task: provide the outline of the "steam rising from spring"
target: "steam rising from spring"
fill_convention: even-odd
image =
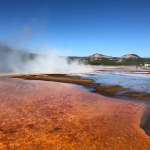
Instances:
[[[43,55],[39,54],[28,53],[24,51],[18,50],[14,50],[10,48],[7,46],[0,45],[0,73],[59,73],[66,72],[64,73],[84,72],[91,71],[91,68],[88,67],[83,64],[79,64],[79,62],[77,61],[75,61],[69,64],[68,61],[67,57],[63,56],[56,56],[53,52],[53,54],[51,53],[47,55]]]

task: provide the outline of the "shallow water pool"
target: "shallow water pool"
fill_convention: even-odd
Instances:
[[[106,86],[117,85],[121,86],[125,88],[129,88],[131,89],[130,91],[144,92],[149,93],[150,93],[150,76],[140,76],[128,74],[112,73],[93,73],[91,74],[75,74],[77,75],[85,78],[92,79],[96,82],[94,83],[99,83],[103,86]],[[120,94],[122,94],[121,92]]]

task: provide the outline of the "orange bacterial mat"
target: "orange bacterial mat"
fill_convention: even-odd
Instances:
[[[149,150],[150,146],[150,139],[140,127],[140,121],[146,106],[143,102],[135,101],[123,100],[105,97],[95,93],[92,93],[82,86],[64,83],[45,81],[32,81],[10,78],[6,76],[0,76],[0,149],[5,150],[9,149],[10,150]]]

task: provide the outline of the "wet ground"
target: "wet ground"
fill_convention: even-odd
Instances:
[[[23,150],[27,149],[34,150],[42,150],[46,149],[55,150],[98,150],[102,149],[107,150],[107,149],[114,150],[149,150],[150,144],[150,137],[140,128],[141,120],[145,111],[149,105],[149,101],[135,100],[125,100],[105,97],[99,94],[92,93],[87,89],[82,86],[72,84],[48,81],[35,81],[10,78],[7,76],[0,76],[0,149],[4,149]]]
[[[74,75],[77,75],[88,79],[92,79],[96,82],[94,83],[99,83],[103,86],[107,86],[118,85],[124,88],[129,88],[131,89],[127,91],[131,91],[141,92],[150,93],[150,68],[146,68],[126,67],[119,67],[121,68],[113,67],[97,67],[93,72],[86,74],[82,73],[80,74],[72,74]],[[119,94],[125,93],[126,91],[122,91],[124,92],[119,92]],[[73,76],[71,74],[68,76]]]

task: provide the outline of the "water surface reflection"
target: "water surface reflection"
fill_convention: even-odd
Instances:
[[[132,92],[133,91],[142,92],[150,93],[150,76],[145,75],[141,76],[143,75],[129,74],[120,72],[110,73],[100,73],[94,72],[91,74],[75,74],[77,75],[85,78],[92,79],[96,82],[94,83],[99,83],[103,86],[107,86],[116,85],[122,86],[124,88],[130,88]],[[120,94],[122,94],[121,92]]]

